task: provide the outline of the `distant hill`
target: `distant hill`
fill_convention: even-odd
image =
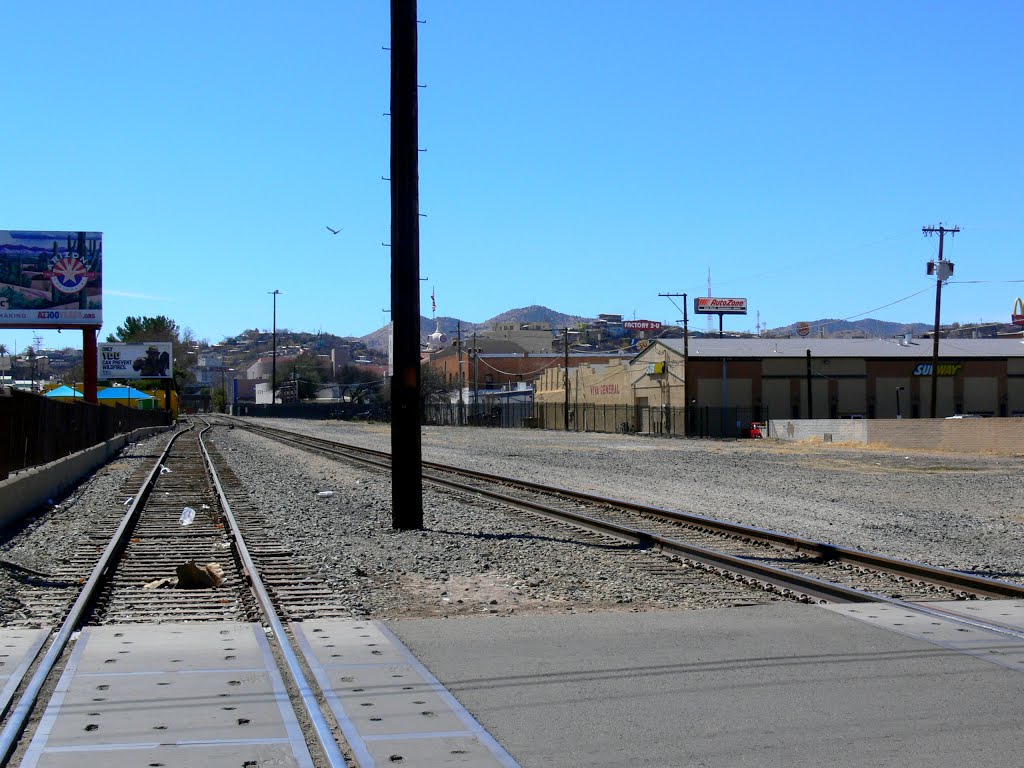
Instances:
[[[888,338],[907,333],[912,333],[916,336],[932,330],[932,326],[924,323],[900,323],[869,319],[850,321],[834,319],[820,319],[812,321],[806,321],[811,328],[810,335],[818,337],[824,332],[824,337],[835,338],[864,337],[875,338]],[[797,336],[798,322],[766,331],[764,336],[773,337]]]
[[[806,322],[811,326],[811,336],[833,338],[865,337],[870,338],[890,338],[910,332],[918,337],[931,332],[932,326],[926,322],[898,323],[867,318],[854,321],[826,318]],[[540,305],[507,310],[479,324],[461,319],[461,332],[466,338],[475,331],[490,330],[495,323],[507,322],[530,323],[549,323],[552,328],[571,327],[580,322],[589,322],[592,318],[565,314]],[[944,332],[953,335],[972,335],[978,327],[977,335],[993,336],[1014,331],[1014,327],[991,323],[980,326],[962,326],[958,323],[944,324]],[[386,351],[390,326],[385,326],[356,340],[375,350]],[[764,331],[766,337],[796,337],[799,323],[794,323]],[[460,322],[459,318],[443,316],[438,318],[441,331],[454,339]],[[424,341],[435,330],[435,321],[421,315],[420,324],[421,337]],[[701,329],[691,326],[691,333],[701,335]]]
[[[453,338],[457,335],[460,321],[463,338],[469,336],[475,331],[490,330],[495,323],[506,322],[531,323],[550,323],[552,328],[568,327],[586,319],[578,316],[564,314],[540,305],[533,305],[528,307],[508,310],[480,323],[475,323],[457,318],[445,316],[437,317],[442,332]],[[359,338],[367,347],[386,351],[390,332],[390,324]],[[422,315],[420,321],[420,337],[424,339],[435,330],[435,321]]]
[[[532,305],[528,307],[509,310],[493,317],[482,325],[489,327],[494,323],[505,322],[534,323],[549,323],[552,328],[562,328],[572,326],[586,319],[579,316],[563,314],[540,305]]]

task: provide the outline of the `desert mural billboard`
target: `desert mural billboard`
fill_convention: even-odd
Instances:
[[[0,327],[22,327],[26,328],[100,326],[102,322],[102,234],[96,232],[36,231],[0,230]]]

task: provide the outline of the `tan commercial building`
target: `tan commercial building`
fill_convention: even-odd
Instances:
[[[747,424],[769,418],[924,418],[930,415],[932,351],[931,339],[821,339],[703,338],[690,340],[688,362],[684,361],[684,343],[682,339],[655,340],[626,364],[569,367],[570,405],[617,405],[633,407],[632,428],[641,431],[668,429],[669,414],[674,412],[672,432],[678,432],[680,409],[722,426],[714,431],[729,434],[739,431]],[[1019,339],[941,339],[937,383],[937,415],[1024,416],[1024,346]],[[565,401],[565,380],[561,367],[548,370],[536,381],[536,402],[553,404]]]

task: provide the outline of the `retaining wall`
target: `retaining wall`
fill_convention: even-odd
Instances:
[[[774,420],[769,421],[769,436],[785,441],[814,440],[883,444],[894,448],[977,453],[1024,454],[1024,418],[984,418],[979,419],[889,419],[855,420],[848,419]]]
[[[17,521],[45,504],[51,499],[56,500],[62,498],[84,478],[109,461],[128,443],[137,441],[170,428],[166,427],[147,427],[116,436],[104,442],[49,463],[33,467],[16,473],[0,482],[0,526]]]

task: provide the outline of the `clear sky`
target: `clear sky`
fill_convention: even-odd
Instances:
[[[962,232],[946,245],[957,275],[943,294],[943,322],[1007,321],[1024,281],[1023,4],[1019,2],[735,2],[528,0],[516,3],[420,0],[420,34],[421,236],[422,314],[430,316],[430,288],[436,287],[439,314],[479,323],[507,309],[537,304],[584,317],[608,312],[673,323],[680,314],[659,292],[705,293],[709,266],[716,296],[748,297],[751,315],[727,320],[726,328],[754,328],[756,309],[768,327],[824,317],[867,316],[904,322],[932,320],[935,294],[924,264],[936,255],[937,239],[921,236],[924,225],[960,225]],[[383,326],[390,301],[388,150],[388,2],[18,2],[5,3],[2,145],[5,177],[0,189],[0,228],[104,231],[104,337],[127,315],[168,315],[212,343],[248,327],[271,327],[271,290],[279,288],[278,326],[359,336]],[[44,345],[80,346],[80,332],[45,332]],[[0,329],[0,341],[23,350],[32,332]]]

